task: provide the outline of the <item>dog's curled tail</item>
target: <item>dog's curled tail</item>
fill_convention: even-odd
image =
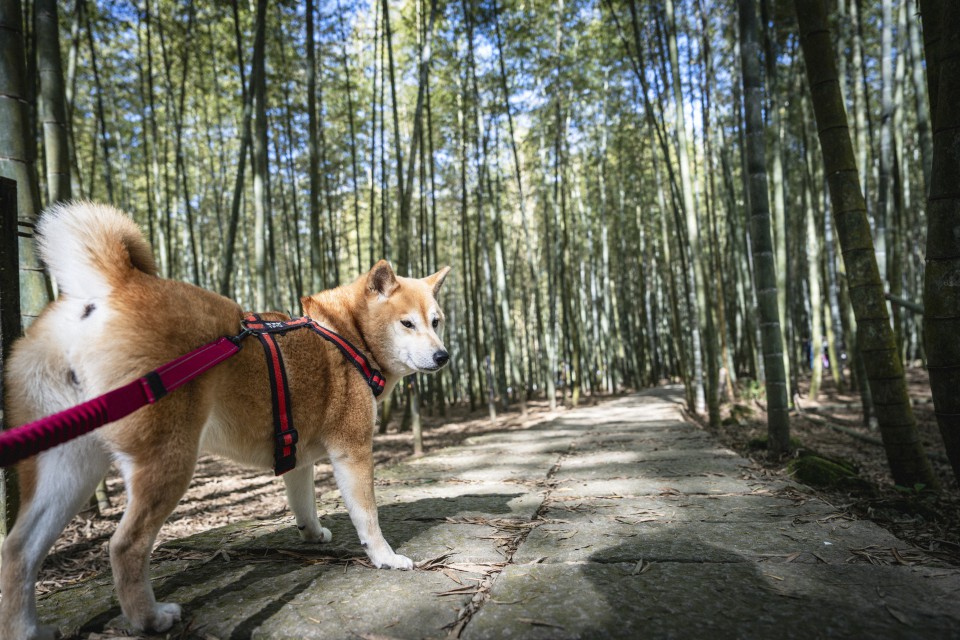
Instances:
[[[113,288],[120,284],[135,270],[154,276],[157,270],[150,246],[135,223],[125,214],[111,206],[78,201],[53,206],[45,211],[37,226],[39,247],[42,259],[57,282],[59,289],[68,296],[83,298],[98,298],[107,296]]]

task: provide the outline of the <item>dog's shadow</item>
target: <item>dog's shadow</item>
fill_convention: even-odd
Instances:
[[[247,521],[229,525],[165,543],[160,549],[211,551],[225,550],[229,553],[291,552],[320,558],[345,559],[365,555],[351,520],[342,502],[336,500],[321,503],[319,512],[322,525],[330,530],[333,536],[332,542],[324,544],[302,542],[291,514],[265,521]],[[515,494],[495,493],[488,494],[468,493],[446,498],[430,497],[381,505],[378,509],[379,522],[385,539],[401,554],[403,545],[415,539],[423,539],[423,535],[440,523],[475,522],[482,523],[483,518],[529,518],[529,514],[514,502],[530,495],[519,492]]]

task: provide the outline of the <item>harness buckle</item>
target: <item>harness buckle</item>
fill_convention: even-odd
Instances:
[[[228,341],[229,340],[239,348],[241,348],[243,339],[252,333],[249,329],[245,327],[240,333],[234,336],[227,336]]]
[[[285,431],[274,432],[275,439],[278,448],[291,447],[299,442],[299,436],[296,429],[289,429]]]
[[[297,431],[292,428],[285,431],[275,432],[274,469],[275,475],[279,476],[295,468],[296,466],[296,450],[295,446],[299,439]]]

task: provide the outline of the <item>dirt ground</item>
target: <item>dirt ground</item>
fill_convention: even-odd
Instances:
[[[960,566],[960,491],[949,464],[936,420],[926,372],[918,367],[907,370],[908,388],[922,441],[942,490],[937,494],[894,486],[883,447],[879,444],[880,432],[863,426],[860,396],[855,392],[839,393],[832,379],[828,380],[816,401],[808,396],[808,381],[802,381],[790,422],[791,438],[799,447],[791,456],[778,461],[768,461],[765,450],[757,447],[757,440],[766,437],[765,399],[741,397],[737,402],[724,407],[725,424],[712,432],[729,447],[752,459],[771,473],[786,476],[789,459],[804,451],[850,463],[864,482],[853,488],[836,489],[815,487],[819,494],[852,518],[872,520],[906,541],[943,561]],[[878,441],[874,443],[859,438],[849,432]],[[827,425],[834,425],[848,431],[837,430]],[[731,413],[740,419],[730,421]],[[743,416],[745,406],[750,414]]]
[[[791,415],[791,434],[803,449],[852,463],[867,482],[854,490],[816,488],[822,496],[852,519],[871,519],[927,553],[960,567],[960,494],[948,463],[939,459],[932,462],[944,489],[938,496],[896,489],[891,483],[883,448],[823,425],[824,421],[850,429],[869,437],[879,438],[879,433],[862,426],[858,395],[838,392],[830,380],[816,402],[805,396],[806,388],[802,383],[796,411]],[[237,521],[292,516],[286,509],[283,482],[269,474],[254,472],[225,460],[202,456],[189,490],[161,531],[156,544]],[[115,471],[107,478],[112,505],[101,514],[89,510],[74,518],[45,561],[37,587],[41,594],[109,570],[107,544],[126,506],[122,483]],[[543,401],[530,403],[526,417],[516,410],[499,415],[492,424],[484,408],[472,414],[462,409],[451,409],[446,417],[424,416],[425,451],[456,445],[468,437],[497,430],[525,428],[563,413],[563,407],[552,413]],[[770,463],[764,450],[757,449],[754,441],[767,433],[763,398],[743,397],[723,408],[723,417],[737,416],[712,432],[727,446],[750,458],[772,475],[787,475],[787,459]],[[945,454],[934,416],[925,374],[919,370],[910,370],[909,378],[916,416],[927,451],[945,460]],[[374,439],[377,465],[408,459],[413,449],[410,433],[397,433],[395,423],[391,431]],[[316,465],[316,482],[319,493],[336,488],[329,464]]]

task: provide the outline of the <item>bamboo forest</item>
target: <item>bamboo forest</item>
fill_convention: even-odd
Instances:
[[[441,294],[451,363],[437,376],[413,376],[384,403],[382,421],[406,426],[458,406],[495,416],[537,401],[574,407],[592,397],[681,382],[688,412],[718,426],[725,405],[756,397],[766,412],[768,456],[790,452],[790,419],[826,387],[855,394],[860,420],[882,440],[892,482],[906,487],[939,485],[918,434],[905,374],[922,371],[953,471],[960,474],[960,233],[960,8],[937,0],[306,0],[203,2],[195,0],[0,0],[0,175],[17,180],[23,326],[27,327],[56,289],[43,276],[32,247],[32,224],[49,204],[74,198],[110,203],[131,214],[151,242],[161,275],[217,291],[250,309],[301,315],[300,296],[351,282],[384,257],[402,275],[421,277],[453,267]]]

